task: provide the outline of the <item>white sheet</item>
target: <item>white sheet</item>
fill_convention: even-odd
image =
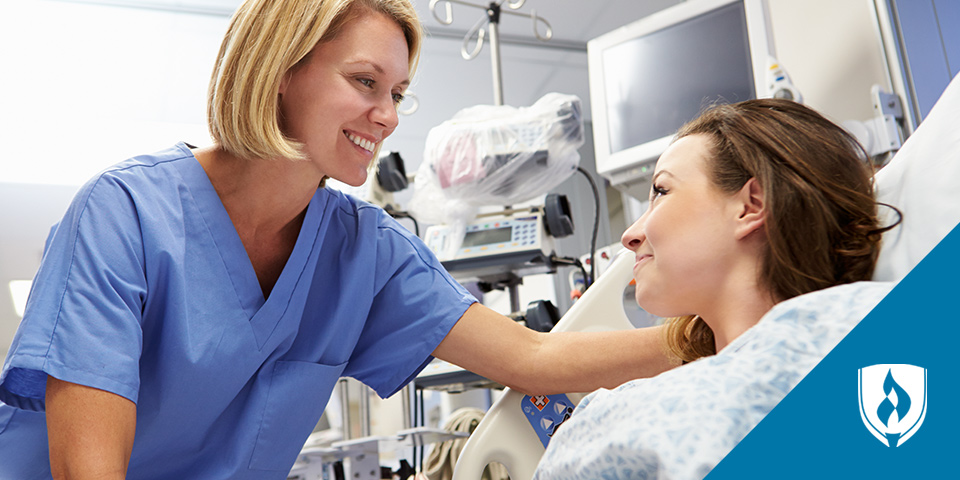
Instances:
[[[899,281],[943,239],[960,221],[960,76],[954,78],[918,129],[907,140],[891,162],[877,173],[877,193],[879,201],[896,206],[904,215],[902,224],[884,235],[883,246],[873,279],[883,281]],[[895,215],[888,209],[881,207],[881,214],[886,214],[885,220],[888,224],[895,220]]]

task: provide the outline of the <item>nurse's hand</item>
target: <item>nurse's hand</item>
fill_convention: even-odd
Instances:
[[[128,399],[102,390],[62,381],[48,376],[46,391],[46,411],[51,469],[53,477],[57,479],[121,479],[125,478],[134,439],[136,416],[136,405]]]
[[[434,352],[434,356],[529,395],[588,392],[601,388],[613,388],[627,381],[656,375],[679,365],[678,361],[671,359],[662,347],[660,326],[621,331],[540,333],[530,329],[476,302],[465,313]]]

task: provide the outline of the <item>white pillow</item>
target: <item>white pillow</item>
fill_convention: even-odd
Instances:
[[[960,74],[953,79],[917,130],[910,136],[889,164],[876,173],[878,201],[895,206],[903,213],[902,224],[884,234],[881,251],[873,280],[898,282],[937,245],[960,221]],[[880,206],[881,224],[889,224],[896,220],[896,215],[890,209]]]

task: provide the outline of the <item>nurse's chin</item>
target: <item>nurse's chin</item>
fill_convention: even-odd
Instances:
[[[366,181],[368,176],[366,168],[360,173],[349,175],[343,175],[331,176],[331,178],[352,187],[361,187]]]

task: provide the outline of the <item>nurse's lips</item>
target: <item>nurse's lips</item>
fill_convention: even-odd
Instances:
[[[368,152],[372,152],[376,147],[379,141],[375,139],[368,138],[358,133],[344,130],[343,132],[347,139],[353,143],[358,147]]]

